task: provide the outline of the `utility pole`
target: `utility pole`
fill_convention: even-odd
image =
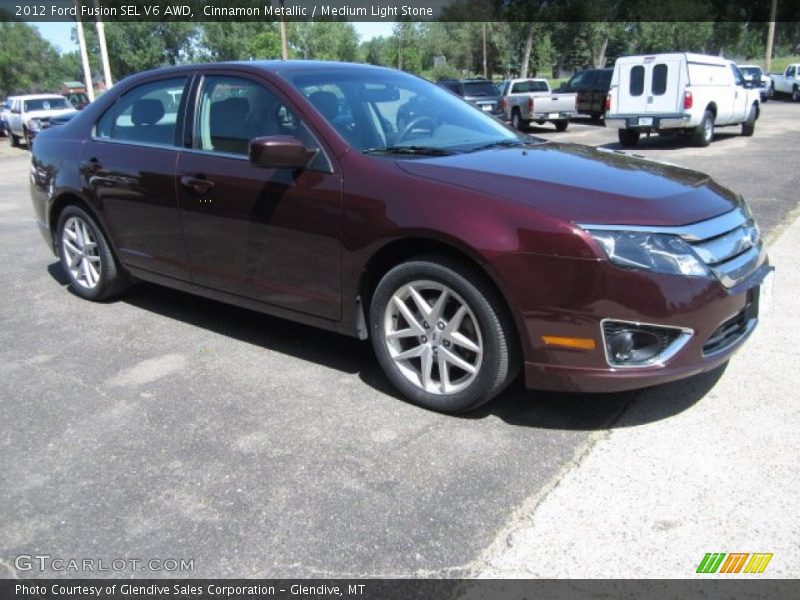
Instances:
[[[96,22],[96,26],[101,54],[101,58],[106,89],[110,88],[113,84],[106,43],[104,28],[104,24],[100,16],[97,16]],[[97,9],[97,14],[100,15],[99,4],[99,0],[94,0],[94,4]]]
[[[775,27],[776,22],[777,0],[772,0],[771,6],[770,21],[768,31],[766,54],[765,61],[765,72],[769,73],[771,66],[771,57],[773,48]]]
[[[281,47],[282,57],[283,61],[288,60],[288,54],[287,25],[282,11],[279,25],[280,27]],[[283,10],[284,7],[284,0],[280,0],[280,5]]]
[[[483,42],[483,77],[488,79],[487,56],[487,39],[486,22],[483,22],[482,26]]]
[[[78,0],[73,0],[73,4],[76,9],[76,16],[75,18],[81,58],[84,75],[84,81],[88,97],[91,103],[95,100],[91,74],[86,45],[83,27],[79,15],[80,13],[80,9],[78,5]]]

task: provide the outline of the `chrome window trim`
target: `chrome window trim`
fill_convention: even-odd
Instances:
[[[607,364],[613,369],[622,369],[626,370],[633,369],[651,368],[653,367],[662,368],[679,352],[685,347],[695,333],[693,329],[679,326],[675,326],[618,319],[607,317],[600,321],[601,336],[603,343],[604,354]],[[626,325],[650,327],[654,328],[678,330],[680,333],[676,339],[665,348],[662,352],[652,359],[645,363],[630,365],[622,365],[612,362],[608,354],[608,346],[606,338],[604,326],[606,322],[621,323]]]
[[[751,218],[746,209],[742,207],[738,207],[725,214],[706,220],[690,224],[678,226],[634,225],[616,225],[579,223],[575,225],[585,230],[621,231],[675,235],[689,242],[698,242],[722,235],[747,223]]]

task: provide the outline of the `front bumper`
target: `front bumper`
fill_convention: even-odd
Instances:
[[[517,320],[523,349],[526,386],[532,389],[581,392],[616,392],[647,387],[677,380],[711,370],[725,362],[742,346],[757,325],[759,286],[772,267],[765,262],[746,279],[728,290],[717,279],[666,275],[618,268],[606,261],[525,255],[505,256],[496,266],[503,272],[528,273],[530,277],[516,277],[508,289],[512,305],[518,305]],[[612,366],[607,357],[601,325],[607,319],[691,330],[691,338],[665,362],[639,367]],[[547,345],[542,336],[591,339],[595,341],[594,349],[559,348]],[[718,336],[722,325],[737,317],[744,319],[744,326],[718,346],[710,346]]]

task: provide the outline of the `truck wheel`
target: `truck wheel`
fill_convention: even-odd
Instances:
[[[791,99],[794,103],[800,101],[800,88],[796,85],[792,88]]]
[[[714,114],[710,111],[705,111],[702,121],[694,131],[693,136],[693,142],[695,146],[701,147],[705,147],[709,145],[713,139],[714,135]]]
[[[750,110],[746,119],[742,124],[742,135],[748,137],[754,134],[756,120],[757,110],[755,105],[753,105]]]
[[[569,120],[567,119],[564,119],[560,120],[554,121],[554,124],[557,131],[562,132],[567,130],[569,124]]]
[[[19,145],[19,140],[20,138],[9,131],[9,142],[11,147],[18,147]]]
[[[513,109],[511,119],[511,124],[514,129],[521,131],[524,127],[523,121],[522,121],[520,113],[518,109]]]
[[[622,146],[627,148],[631,148],[636,146],[640,138],[640,132],[635,130],[629,129],[620,129],[618,132],[619,141]]]

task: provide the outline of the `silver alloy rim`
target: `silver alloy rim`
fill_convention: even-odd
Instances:
[[[61,242],[63,255],[66,260],[68,270],[73,280],[82,287],[88,289],[95,289],[99,283],[101,272],[101,261],[98,251],[97,243],[90,226],[81,218],[77,216],[72,216],[64,224]]]
[[[704,125],[704,133],[706,141],[711,141],[713,134],[713,120],[707,118]]]
[[[404,285],[393,294],[384,313],[384,339],[390,355],[405,378],[420,389],[433,394],[442,395],[455,394],[467,388],[477,376],[480,369],[484,352],[482,336],[478,322],[471,308],[454,290],[440,283],[427,280],[417,280]]]

